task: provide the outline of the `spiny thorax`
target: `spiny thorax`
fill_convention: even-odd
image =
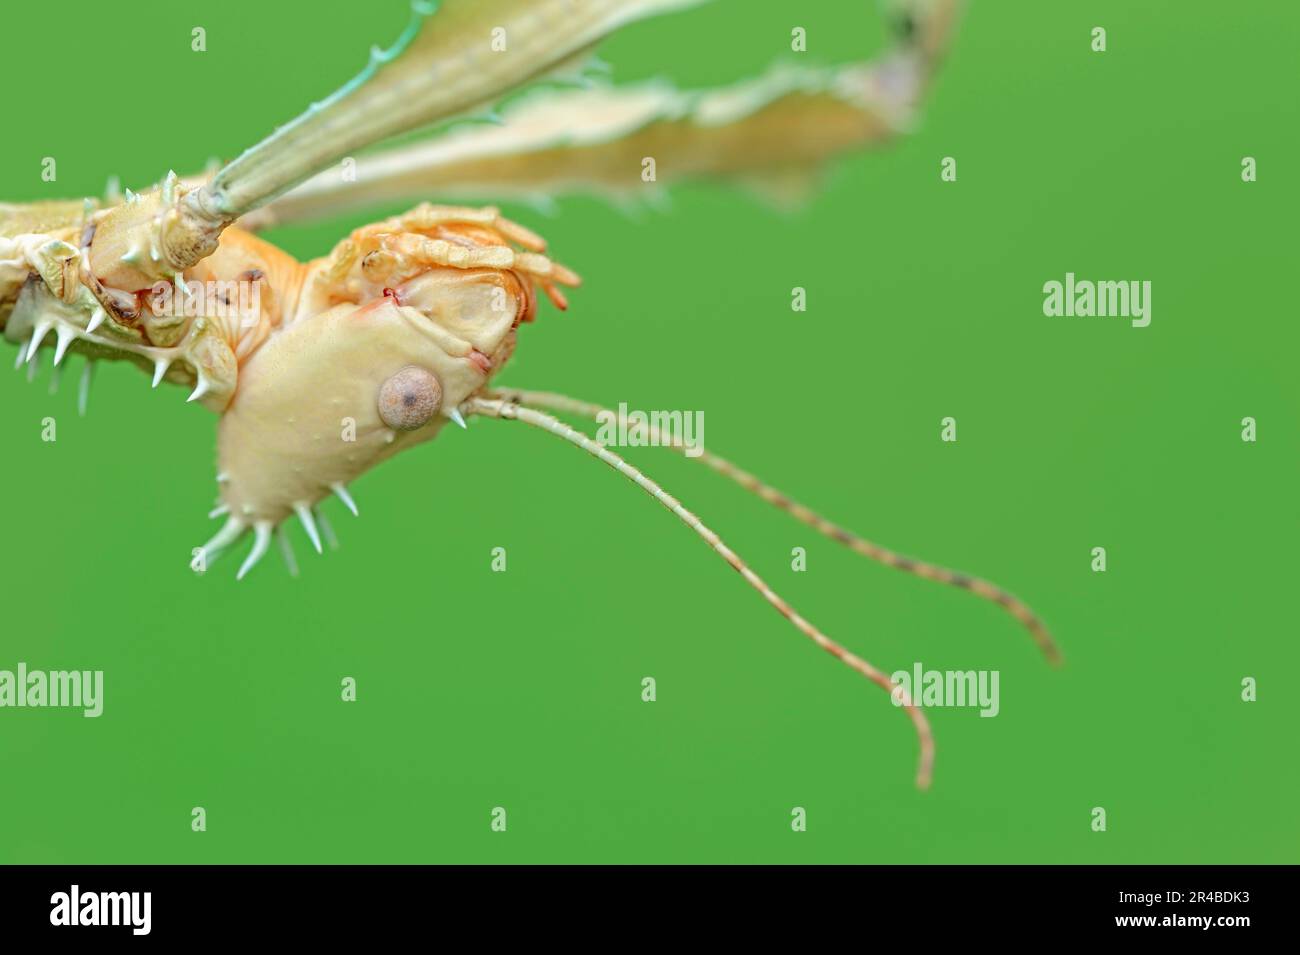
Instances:
[[[0,325],[6,338],[26,350],[20,357],[30,361],[53,331],[56,360],[75,350],[91,360],[128,359],[152,373],[156,385],[164,379],[192,387],[191,398],[220,413],[236,390],[238,369],[296,305],[303,269],[293,257],[241,230],[228,228],[213,251],[187,272],[171,269],[167,247],[169,211],[176,211],[178,189],[173,179],[155,192],[101,211],[93,201],[0,207]],[[128,251],[117,256],[117,265],[101,276],[93,266],[96,252],[117,248],[129,241]]]

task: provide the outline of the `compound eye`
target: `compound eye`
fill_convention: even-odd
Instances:
[[[421,367],[411,365],[403,368],[387,379],[381,387],[378,398],[378,411],[385,424],[398,431],[412,431],[426,424],[440,409],[442,398],[442,389],[438,380],[432,373]]]

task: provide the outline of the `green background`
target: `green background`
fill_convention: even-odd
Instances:
[[[94,721],[73,710],[0,710],[0,860],[8,862],[483,861],[1296,862],[1295,548],[1298,409],[1295,390],[1296,10],[1286,3],[975,2],[914,135],[834,164],[807,208],[781,215],[736,188],[676,186],[671,209],[628,216],[590,198],[562,199],[556,218],[506,205],[587,279],[566,316],[545,307],[501,381],[615,404],[705,411],[705,444],[884,545],[994,579],[1026,598],[1052,626],[1068,662],[1053,672],[1014,622],[990,603],[868,563],[669,451],[633,448],[629,456],[691,506],[817,625],[884,668],[999,669],[1002,714],[932,710],[939,752],[933,791],[914,790],[915,737],[886,696],[806,642],[660,506],[595,461],[525,427],[480,419],[369,474],[353,486],[362,518],[325,504],[344,546],[318,559],[293,529],[303,577],[292,581],[275,555],[239,585],[229,556],[201,578],[188,570],[189,552],[212,532],[214,417],[125,365],[101,368],[85,420],[75,416],[76,364],[55,397],[17,372],[0,375],[4,596],[0,667],[104,669],[106,713]],[[395,38],[407,16],[400,3],[78,3],[4,12],[6,94],[0,192],[8,201],[100,193],[110,173],[135,187],[237,152],[357,72],[370,45]],[[884,42],[873,3],[724,2],[628,28],[601,48],[620,82],[666,73],[688,87],[726,83],[788,58],[791,26],[808,28],[806,63],[864,59]],[[1044,317],[1041,286],[1065,275],[1153,282],[1153,323]],[[383,211],[270,235],[306,258]],[[940,418],[957,417],[959,442],[939,442]],[[190,53],[191,27],[207,28],[208,53]],[[958,182],[940,182],[941,157],[958,158]],[[791,287],[808,288],[809,311],[791,313]],[[508,832],[489,831],[492,806],[509,810]],[[58,183],[40,181],[42,157],[58,158]],[[1108,28],[1109,52],[1089,51],[1095,25]],[[1108,572],[1090,572],[1092,547],[1108,548]],[[1241,182],[1244,155],[1258,158],[1259,182]],[[808,572],[790,571],[793,546],[808,548]],[[495,546],[508,548],[508,573],[489,571]],[[339,701],[344,676],[358,680],[359,702]],[[657,678],[658,702],[640,702],[642,677]],[[207,808],[208,832],[191,832],[191,807]],[[1245,676],[1258,679],[1259,702],[1239,700]],[[58,442],[39,440],[45,415],[57,417]],[[1245,415],[1259,421],[1258,443],[1240,440]],[[808,832],[791,832],[793,806],[807,808]],[[1108,810],[1108,832],[1090,830],[1094,806]]]

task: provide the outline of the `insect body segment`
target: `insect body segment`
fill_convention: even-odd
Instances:
[[[259,527],[272,528],[294,514],[309,528],[316,503],[399,451],[435,437],[448,420],[461,424],[459,406],[499,373],[515,349],[518,326],[536,314],[534,285],[577,284],[577,276],[540,254],[542,240],[488,209],[423,206],[405,215],[354,231],[328,257],[302,266],[301,295],[283,326],[273,331],[240,368],[238,393],[222,415],[218,435],[220,497],[230,519],[207,549],[218,552],[252,527],[258,556]]]
[[[662,156],[666,180],[728,176],[782,199],[832,155],[905,132],[946,45],[958,0],[889,0],[900,40],[879,63],[776,70],[756,82],[688,94],[661,83],[540,91],[503,109],[500,126],[462,126],[431,141],[362,156],[355,180],[340,179],[332,163],[390,137],[487,107],[528,80],[564,72],[600,38],[632,20],[695,4],[691,0],[416,0],[410,27],[391,49],[375,51],[361,76],[207,177],[182,180],[170,173],[154,190],[111,200],[0,205],[0,328],[31,370],[47,348],[58,366],[74,351],[88,359],[79,397],[83,409],[90,371],[100,359],[127,359],[145,370],[155,387],[166,381],[187,386],[191,399],[218,413],[218,531],[201,551],[204,566],[249,534],[253,540],[236,576],[245,577],[277,540],[292,574],[297,570],[283,524],[296,517],[317,552],[336,541],[317,504],[331,494],[358,513],[347,486],[366,471],[471,415],[522,422],[564,439],[632,480],[688,526],[801,634],[892,695],[913,721],[919,741],[918,785],[930,782],[935,747],[924,713],[877,668],[830,638],[792,608],[698,517],[639,469],[547,411],[595,417],[602,408],[549,393],[498,391],[491,386],[515,350],[521,325],[535,320],[539,292],[561,309],[578,276],[548,257],[543,239],[492,209],[420,204],[407,213],[355,230],[325,257],[303,263],[253,233],[268,224],[334,213],[341,206],[484,190],[544,200],[579,188],[622,199],[645,186],[643,157]],[[1003,607],[1027,628],[1051,660],[1058,652],[1041,620],[1022,602],[989,582],[906,557],[852,534],[720,457],[706,452],[704,463],[814,529],[883,564],[972,592]]]
[[[283,319],[285,304],[297,296],[298,262],[245,230],[229,229],[214,253],[192,268],[134,290],[109,286],[91,270],[89,252],[109,212],[88,201],[75,218],[67,212],[33,221],[32,217],[0,215],[0,262],[10,263],[0,271],[0,318],[6,339],[20,344],[19,362],[36,362],[40,348],[52,344],[56,368],[70,352],[84,355],[90,361],[127,359],[147,370],[155,387],[165,379],[191,388],[190,398],[220,413],[235,392],[239,365]],[[45,232],[20,231],[38,224]]]
[[[357,230],[324,258],[304,264],[241,228],[226,228],[215,251],[187,272],[134,292],[105,285],[86,265],[103,211],[40,213],[57,230],[0,237],[0,274],[11,286],[0,290],[5,337],[19,345],[19,362],[33,362],[42,346],[54,347],[56,366],[73,350],[92,360],[126,357],[146,369],[155,387],[166,379],[191,387],[191,398],[222,414],[218,435],[221,507],[227,525],[206,546],[211,559],[250,530],[254,533],[253,564],[266,552],[269,531],[290,516],[300,517],[317,547],[319,540],[311,514],[316,503],[394,453],[434,437],[447,421],[463,423],[457,406],[492,380],[513,353],[519,324],[535,319],[538,287],[562,308],[567,303],[558,287],[578,285],[578,276],[544,256],[545,243],[534,233],[500,216],[498,210],[422,205],[403,215]]]

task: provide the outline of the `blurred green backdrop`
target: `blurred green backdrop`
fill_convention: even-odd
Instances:
[[[496,861],[1297,862],[1295,564],[1297,450],[1295,248],[1297,116],[1293,52],[1300,13],[1283,3],[974,2],[915,136],[836,164],[807,209],[780,215],[730,187],[675,187],[672,208],[630,218],[591,199],[564,199],[554,220],[507,205],[587,279],[567,316],[545,310],[501,382],[641,408],[703,409],[707,443],[869,538],[1004,583],[1041,611],[1065,649],[1067,667],[1050,671],[1020,629],[992,604],[867,563],[669,451],[634,449],[630,457],[680,495],[818,625],[884,668],[999,669],[1002,714],[932,710],[939,754],[933,791],[913,789],[915,738],[883,694],[806,642],[660,506],[596,462],[524,427],[479,420],[359,480],[360,521],[327,503],[344,547],[317,559],[294,528],[303,577],[292,581],[275,558],[237,585],[231,556],[200,578],[188,570],[189,551],[212,531],[214,417],[126,366],[101,368],[85,420],[75,416],[75,366],[57,396],[15,372],[0,378],[5,608],[0,667],[104,669],[105,712],[0,709],[0,859],[7,862]],[[5,12],[7,88],[0,193],[8,201],[100,193],[110,173],[132,187],[240,150],[357,72],[371,43],[388,43],[407,20],[403,2],[77,2]],[[808,63],[865,59],[883,44],[873,3],[725,1],[630,28],[601,47],[619,82],[667,73],[688,87],[728,82],[788,57],[791,26],[809,30]],[[1153,323],[1044,317],[1041,286],[1064,276],[1153,281]],[[270,235],[304,258],[383,211]],[[940,443],[939,420],[958,419],[958,444]],[[791,287],[808,288],[808,313],[790,312]],[[1090,52],[1091,27],[1108,29],[1108,53]],[[958,158],[958,182],[940,182],[941,157]],[[1241,182],[1241,157],[1258,158],[1259,182]],[[42,157],[58,158],[58,183],[40,181]],[[793,546],[808,548],[808,572],[790,571]],[[492,807],[508,809],[508,832],[489,830]],[[208,53],[190,52],[192,27],[207,29]],[[640,702],[642,677],[657,678],[658,702]],[[1094,546],[1108,548],[1109,571],[1089,570]],[[1258,443],[1240,440],[1242,417],[1258,419]],[[1259,680],[1259,702],[1240,702],[1245,676]],[[359,701],[340,702],[340,680],[357,679]],[[208,832],[191,832],[192,807],[207,809]],[[490,572],[495,546],[509,551],[508,572]],[[58,418],[58,442],[39,439],[46,415]],[[791,832],[793,806],[808,810],[808,831]],[[1095,806],[1108,810],[1108,832],[1090,830]]]

